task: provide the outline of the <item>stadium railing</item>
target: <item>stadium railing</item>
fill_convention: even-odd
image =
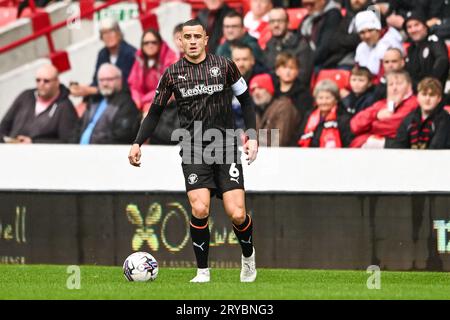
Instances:
[[[68,18],[67,20],[52,24],[49,17],[48,13],[43,10],[36,8],[34,0],[29,0],[29,4],[32,14],[30,18],[33,28],[33,33],[30,35],[17,40],[0,48],[0,55],[41,37],[46,37],[49,50],[49,57],[55,67],[61,72],[67,71],[71,69],[68,55],[66,51],[56,49],[53,41],[52,34],[55,31],[66,27],[78,19],[92,19],[94,13],[120,2],[124,0],[110,0],[97,6],[94,5],[94,0],[86,0],[80,1],[80,13]],[[133,0],[137,3],[139,12],[139,19],[144,30],[151,27],[158,28],[157,16],[151,11],[159,5],[160,1],[158,0],[153,1],[149,0]]]

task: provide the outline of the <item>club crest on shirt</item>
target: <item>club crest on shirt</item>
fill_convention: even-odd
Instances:
[[[210,71],[210,75],[213,77],[217,77],[221,75],[221,72],[219,67],[215,66],[213,67],[208,71]]]

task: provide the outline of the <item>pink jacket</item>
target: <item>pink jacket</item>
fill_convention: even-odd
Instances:
[[[395,138],[397,130],[405,117],[412,111],[418,107],[417,98],[413,95],[401,102],[401,104],[396,109],[392,117],[382,120],[378,120],[377,117],[378,112],[382,109],[387,108],[387,99],[381,100],[375,103],[370,107],[358,113],[351,119],[350,124],[351,131],[356,135],[350,145],[351,148],[360,148],[367,140],[372,135],[376,135],[384,137]]]
[[[159,60],[157,64],[151,68],[144,68],[144,61],[141,50],[137,51],[136,56],[136,60],[129,75],[128,82],[132,97],[141,112],[147,112],[150,107],[152,100],[153,100],[159,79],[167,68],[178,60],[176,53],[170,49],[170,47],[164,42],[162,42],[160,51]]]

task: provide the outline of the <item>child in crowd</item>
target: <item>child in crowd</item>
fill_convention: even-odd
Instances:
[[[300,64],[296,56],[290,53],[284,52],[278,54],[275,63],[275,71],[277,78],[275,81],[275,99],[281,96],[285,96],[289,97],[301,115],[312,109],[313,103],[313,99],[309,89],[302,84],[298,77],[300,69]]]
[[[375,101],[376,97],[374,93],[375,88],[372,84],[372,75],[370,71],[366,67],[354,66],[351,72],[350,81],[351,92],[345,90],[341,91],[341,95],[342,99],[341,102],[344,109],[350,116],[352,116],[372,105]]]

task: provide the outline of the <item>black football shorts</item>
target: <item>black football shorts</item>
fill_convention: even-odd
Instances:
[[[182,167],[185,179],[186,191],[189,192],[189,191],[201,188],[210,188],[211,196],[215,195],[219,198],[222,198],[223,193],[236,189],[244,189],[244,181],[242,165],[237,163],[225,164],[184,164],[183,162]]]

